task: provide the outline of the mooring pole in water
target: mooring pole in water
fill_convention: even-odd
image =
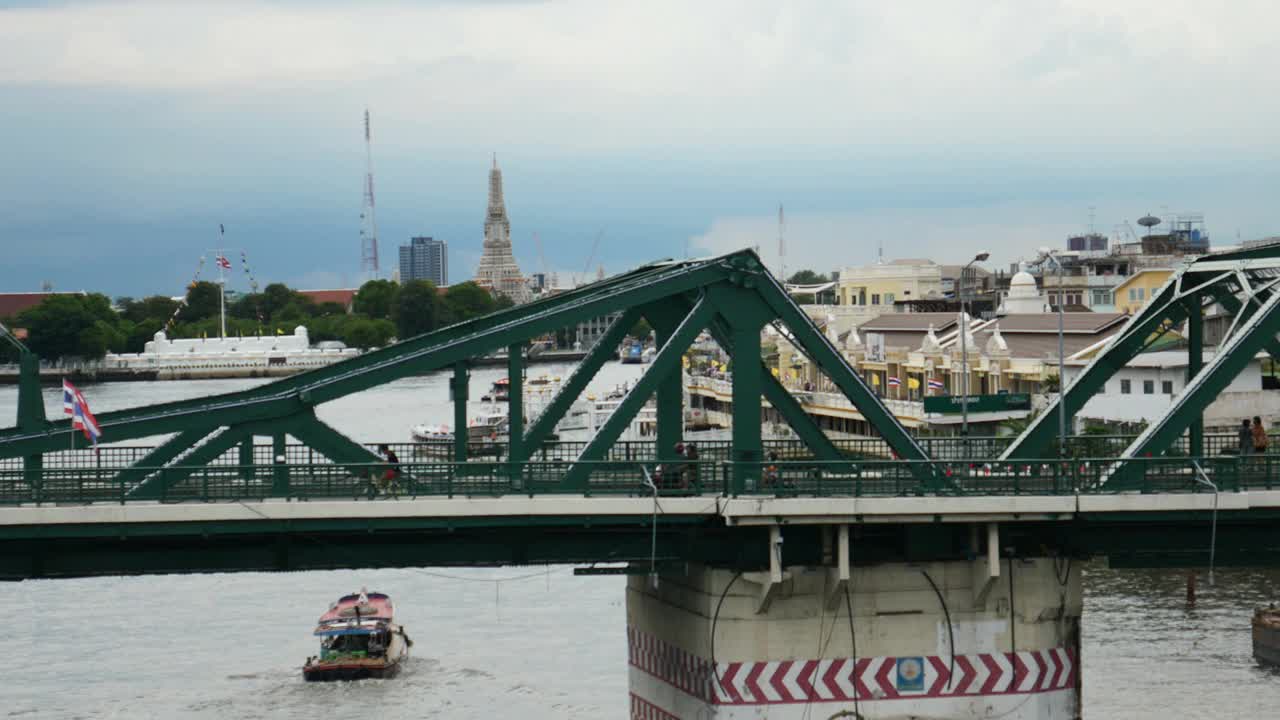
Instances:
[[[1196,574],[1194,570],[1190,570],[1187,575],[1186,588],[1186,601],[1189,606],[1194,606],[1196,602]]]

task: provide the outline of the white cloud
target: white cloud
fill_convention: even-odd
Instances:
[[[340,101],[375,104],[383,112],[417,118],[426,132],[452,140],[501,137],[512,142],[604,147],[738,145],[748,154],[757,143],[787,146],[856,145],[912,148],[953,144],[1062,146],[1205,142],[1235,146],[1273,142],[1279,100],[1261,84],[1275,69],[1273,33],[1280,9],[1270,2],[1207,3],[1190,0],[1010,0],[978,4],[949,2],[818,2],[781,4],[737,1],[606,3],[582,0],[540,3],[299,3],[193,0],[181,3],[149,2],[101,2],[0,10],[0,84],[45,84],[171,91],[214,99],[244,93],[274,93],[283,105],[307,103],[317,112]]]

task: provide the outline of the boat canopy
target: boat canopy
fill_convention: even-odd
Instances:
[[[319,636],[365,635],[373,634],[382,631],[382,627],[372,625],[368,626],[363,626],[318,627],[313,634]]]

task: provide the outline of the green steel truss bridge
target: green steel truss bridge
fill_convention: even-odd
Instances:
[[[787,526],[786,563],[820,562],[831,550],[823,526],[852,525],[860,562],[970,557],[979,552],[975,524],[999,522],[1005,546],[1030,555],[1049,547],[1067,556],[1109,555],[1114,563],[1203,564],[1213,537],[1219,563],[1261,563],[1280,558],[1280,486],[1268,457],[1241,459],[1207,453],[1202,410],[1259,351],[1280,349],[1280,252],[1250,251],[1204,257],[1177,273],[1098,355],[1061,397],[1069,417],[1130,359],[1172,328],[1186,324],[1193,378],[1168,413],[1135,438],[1077,438],[1058,448],[1056,403],[1015,440],[962,441],[912,438],[750,251],[703,260],[658,262],[573,291],[436,331],[330,366],[239,392],[101,414],[98,422],[113,444],[166,436],[160,444],[73,452],[70,422],[45,418],[33,355],[23,355],[17,426],[0,432],[0,578],[109,573],[507,563],[621,563],[645,567],[692,562],[749,569],[769,565],[778,528]],[[374,482],[383,467],[376,453],[316,418],[315,406],[398,379],[440,370],[452,372],[455,440],[424,454],[424,446],[402,447],[402,477],[391,487]],[[761,330],[768,324],[786,334],[879,431],[876,451],[828,438],[761,361]],[[704,330],[731,355],[733,427],[729,441],[705,444],[696,463],[675,455],[683,424],[681,356]],[[659,352],[595,438],[577,444],[552,440],[552,431],[635,322],[643,317],[657,332]],[[582,321],[615,314],[617,319],[540,415],[526,425],[521,401],[526,347],[536,338]],[[470,360],[505,349],[511,401],[509,442],[497,454],[474,458],[465,431]],[[1206,364],[1200,351],[1204,309],[1217,304],[1235,317],[1225,341]],[[658,410],[655,442],[620,442],[622,433],[650,399]],[[762,440],[760,418],[765,401],[790,425],[799,439],[785,444]]]

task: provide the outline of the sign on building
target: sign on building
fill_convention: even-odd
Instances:
[[[866,361],[880,363],[884,363],[886,358],[885,347],[885,336],[881,333],[867,333],[865,337],[866,349]]]
[[[1003,393],[1002,394],[968,395],[967,408],[968,413],[1022,411],[1031,409],[1031,399],[1028,393]],[[962,396],[949,395],[928,397],[923,398],[925,412],[939,414],[962,414]]]

